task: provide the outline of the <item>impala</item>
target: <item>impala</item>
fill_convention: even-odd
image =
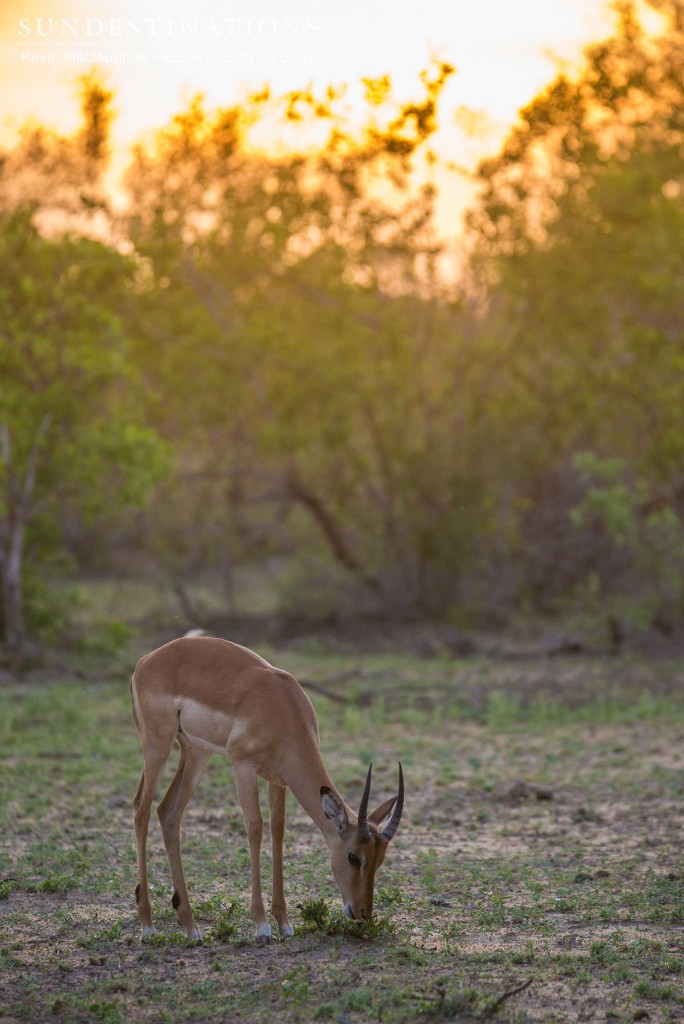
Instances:
[[[180,746],[179,768],[157,809],[174,885],[172,902],[181,928],[188,937],[201,941],[189,901],[181,859],[180,828],[183,811],[201,779],[213,753],[229,756],[248,835],[251,866],[251,914],[258,940],[269,942],[271,934],[262,898],[260,860],[263,821],[259,803],[258,776],[267,779],[273,863],[272,911],[282,937],[292,936],[283,890],[283,843],[287,786],[321,831],[329,849],[332,872],[341,894],[347,918],[362,920],[372,917],[374,879],[400,823],[404,797],[403,773],[400,764],[398,794],[368,813],[372,771],[369,767],[358,815],[345,803],[329,777],[320,752],[317,721],[312,704],[295,678],[241,645],[210,637],[185,637],[166,644],[139,660],[131,681],[134,717],[140,734],[144,767],[134,803],[138,874],[136,901],[143,939],[154,935],[148,882],[146,848],[150,811],[159,777],[175,740]]]

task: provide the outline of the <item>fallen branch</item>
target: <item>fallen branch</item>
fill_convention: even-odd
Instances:
[[[335,702],[349,705],[368,706],[378,694],[379,688],[372,690],[368,689],[360,692],[353,696],[346,696],[335,692],[320,683],[307,680],[299,680],[300,684],[305,688],[322,695]],[[361,668],[354,668],[336,674],[325,679],[326,684],[344,682],[351,679],[367,679],[374,674],[365,673]]]
[[[497,1000],[484,1010],[480,1017],[481,1022],[491,1019],[503,1003],[513,996],[516,995],[530,987],[535,980],[532,976],[523,984],[514,988],[504,992]]]
[[[44,751],[38,751],[35,755],[39,758],[61,760],[69,760],[78,759],[84,756],[80,753],[74,752]]]
[[[304,680],[300,680],[300,684],[306,689],[324,696],[328,699],[335,702],[347,705],[357,703],[356,699],[343,696],[332,691],[314,682]]]
[[[368,707],[375,701],[390,696],[395,704],[408,700],[423,709],[429,709],[439,705],[444,706],[445,696],[458,696],[454,684],[438,685],[431,687],[431,692],[417,692],[407,687],[397,686],[395,682],[384,686],[379,685],[359,691],[354,696],[346,696],[329,689],[318,682],[300,679],[300,685],[337,703],[362,707]],[[368,674],[353,671],[338,674],[325,682],[343,681],[349,678],[369,678]]]

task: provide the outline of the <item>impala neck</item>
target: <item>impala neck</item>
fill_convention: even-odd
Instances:
[[[283,773],[284,780],[290,788],[298,801],[320,830],[328,843],[338,835],[336,827],[326,816],[322,807],[320,789],[324,786],[337,790],[328,773],[319,750],[316,748],[309,751],[299,751],[288,761],[287,772]]]

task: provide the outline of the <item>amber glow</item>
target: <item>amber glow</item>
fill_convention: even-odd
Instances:
[[[467,167],[496,148],[516,114],[554,74],[561,62],[576,63],[584,44],[602,35],[612,22],[608,4],[594,0],[485,0],[479,4],[425,0],[420,5],[404,0],[375,0],[371,4],[355,0],[340,4],[310,0],[217,3],[210,0],[171,0],[163,5],[136,0],[101,0],[93,5],[82,0],[6,0],[0,11],[0,90],[6,98],[0,123],[0,142],[8,142],[25,119],[32,116],[65,132],[74,128],[78,118],[74,81],[93,59],[100,62],[116,92],[118,114],[113,136],[121,162],[128,145],[166,122],[197,91],[205,93],[207,106],[232,104],[246,89],[255,90],[267,82],[278,92],[310,86],[316,91],[347,84],[346,100],[352,113],[364,100],[363,77],[391,76],[393,93],[400,101],[415,94],[420,71],[433,53],[458,68],[446,87],[435,147],[445,159]],[[451,208],[463,202],[468,187],[454,179],[445,198]]]
[[[8,0],[0,12],[2,63],[0,70],[3,91],[13,102],[4,104],[3,136],[29,114],[67,129],[74,119],[71,83],[80,66],[69,55],[79,50],[88,59],[94,50],[129,63],[106,63],[119,94],[119,136],[122,142],[165,120],[187,94],[200,89],[215,103],[231,102],[245,86],[257,86],[268,80],[277,91],[301,87],[311,82],[317,87],[390,73],[397,92],[408,93],[431,51],[456,64],[459,73],[449,87],[452,108],[467,107],[481,115],[465,119],[479,135],[510,120],[520,106],[554,73],[554,57],[573,62],[586,42],[600,34],[610,22],[607,5],[593,0],[523,0],[516,4],[493,0],[475,5],[427,0],[420,5],[383,0],[367,5],[356,0],[340,5],[291,0],[287,5],[172,1],[161,6],[134,0],[90,4],[80,0]],[[361,98],[361,85],[351,90],[350,102]]]

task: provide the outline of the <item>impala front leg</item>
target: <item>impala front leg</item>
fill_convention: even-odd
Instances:
[[[242,808],[249,844],[251,868],[251,916],[256,928],[256,939],[269,943],[271,939],[271,929],[267,921],[262,895],[260,865],[260,854],[263,831],[263,820],[259,803],[258,780],[255,768],[251,764],[238,767],[233,765],[238,798]]]
[[[288,919],[284,894],[283,875],[283,848],[286,808],[287,788],[268,782],[268,792],[270,812],[270,825],[272,841],[273,878],[272,889],[272,912],[279,926],[280,934],[283,938],[293,936],[294,931]]]

